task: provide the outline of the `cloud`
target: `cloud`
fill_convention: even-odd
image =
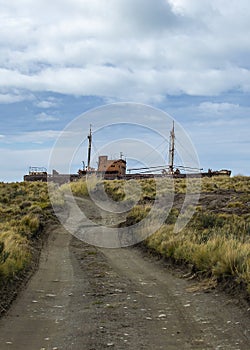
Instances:
[[[216,115],[227,113],[229,112],[230,113],[233,111],[239,111],[240,107],[239,104],[234,104],[226,102],[216,103],[211,102],[207,101],[209,102],[202,102],[199,106],[199,110],[202,112],[209,113],[207,114],[213,113]]]
[[[48,109],[56,107],[58,103],[57,103],[55,99],[51,99],[49,100],[45,100],[36,102],[35,105],[40,108],[44,109]]]
[[[120,98],[136,100],[144,95],[146,101],[153,97],[159,100],[159,96],[187,94],[190,95],[218,95],[228,90],[232,90],[241,87],[242,91],[246,92],[250,92],[250,71],[241,68],[233,67],[226,68],[225,70],[209,69],[202,72],[190,69],[174,69],[163,71],[157,69],[145,68],[139,68],[135,71],[131,71],[124,67],[96,66],[91,65],[87,68],[66,67],[60,68],[51,68],[45,69],[37,74],[29,75],[25,75],[18,72],[5,70],[5,69],[0,70],[0,79],[5,82],[5,88],[19,87],[21,89],[28,89],[32,91],[51,91],[64,94],[87,95],[94,95]],[[190,82],[192,78],[192,85]]]
[[[3,24],[3,31],[0,37],[0,75],[1,83],[7,90],[14,88],[35,91],[49,91],[67,94],[92,95],[109,98],[128,99],[143,101],[159,101],[167,95],[219,95],[223,92],[238,89],[246,92],[250,92],[250,73],[249,69],[250,37],[244,34],[250,31],[250,25],[247,15],[250,5],[246,0],[241,0],[240,5],[233,2],[228,6],[226,1],[162,0],[155,2],[148,0],[112,0],[56,1],[52,3],[45,0],[37,0],[35,4],[29,0],[22,0],[16,3],[0,1]],[[39,107],[47,108],[45,103]]]
[[[27,144],[27,145],[31,143],[36,144],[44,144],[48,142],[54,142],[61,133],[61,131],[53,130],[43,130],[45,131],[40,131],[24,132],[16,134],[8,135],[2,135],[4,136],[2,139],[2,144],[13,144],[15,145],[20,144]]]
[[[128,101],[142,102],[163,108],[183,123],[199,146],[200,153],[215,159],[230,159],[229,155],[236,150],[243,153],[245,148],[240,146],[240,134],[246,139],[249,132],[250,52],[250,23],[249,18],[250,4],[248,0],[229,1],[223,0],[101,0],[30,0],[8,1],[0,0],[1,11],[0,56],[0,98],[1,118],[4,122],[1,132],[7,136],[0,138],[4,147],[43,148],[55,140],[59,127],[65,128],[65,123],[88,108],[97,106],[105,102]],[[209,147],[210,143],[218,139],[228,145],[219,158],[217,147]],[[56,125],[57,130],[45,130],[49,121],[51,129],[57,116],[61,116]],[[232,133],[232,127],[236,138],[232,147],[227,141]],[[216,134],[216,138],[211,139],[211,135]],[[247,164],[244,157],[243,166]]]
[[[59,118],[48,114],[43,112],[41,113],[40,113],[36,116],[36,120],[40,122],[46,122],[55,121],[59,120]]]
[[[30,100],[34,99],[32,98],[34,97],[29,94],[20,94],[16,93],[16,94],[9,92],[11,93],[0,93],[0,104],[7,104]]]

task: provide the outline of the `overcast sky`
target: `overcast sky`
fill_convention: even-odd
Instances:
[[[250,98],[250,2],[245,0],[55,0],[0,0],[0,158],[1,164],[0,181],[20,181],[30,165],[47,166],[50,152],[56,138],[69,122],[85,111],[108,103],[129,101],[151,105],[168,113],[180,123],[189,134],[197,150],[202,167],[216,169],[227,168],[238,174],[250,175]]]

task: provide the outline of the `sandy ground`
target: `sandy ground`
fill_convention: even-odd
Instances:
[[[38,269],[5,316],[0,321],[0,349],[31,350],[70,349],[74,350],[131,349],[198,349],[202,350],[209,349],[250,350],[250,308],[237,305],[237,300],[215,289],[208,289],[206,285],[184,277],[181,271],[173,273],[162,260],[158,260],[136,247],[113,249],[101,249],[90,246],[73,237],[61,226],[57,225],[51,230],[48,241],[42,252]]]

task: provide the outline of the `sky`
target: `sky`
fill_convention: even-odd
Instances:
[[[1,164],[0,181],[21,181],[31,165],[48,167],[50,156],[56,141],[68,124],[73,122],[79,115],[108,104],[128,102],[150,106],[165,112],[184,128],[195,146],[201,166],[205,169],[231,169],[234,174],[250,175],[250,26],[250,2],[246,0],[94,0],[14,0],[10,1],[0,0],[0,160]],[[87,159],[87,155],[76,159],[75,168]],[[123,151],[129,159],[129,150],[124,143],[124,150],[114,147],[117,152]],[[111,143],[113,133],[106,129],[106,137]],[[142,140],[141,130],[135,128],[137,138]],[[85,139],[89,129],[84,125],[82,133]],[[151,127],[156,126],[157,121],[151,118]],[[116,123],[119,118],[114,115],[111,122]],[[168,122],[164,134],[169,132]],[[105,113],[101,117],[105,123]],[[138,120],[143,125],[143,117]],[[121,137],[126,132],[120,130]]]

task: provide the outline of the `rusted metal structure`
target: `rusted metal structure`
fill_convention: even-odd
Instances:
[[[103,156],[99,156],[99,160],[98,164],[97,175],[102,177],[105,179],[113,179],[117,178],[118,179],[123,178],[126,174],[126,160],[122,159],[122,158],[115,160],[109,160],[107,155]]]
[[[38,167],[30,167],[29,173],[28,175],[24,175],[24,181],[33,182],[33,181],[48,182],[52,182],[56,183],[60,185],[65,183],[74,181],[78,180],[81,176],[78,174],[61,174],[59,173],[55,170],[52,171],[52,174],[48,174],[46,168]]]
[[[47,169],[43,167],[29,167],[29,173],[28,175],[24,175],[24,181],[36,181],[47,182]]]
[[[106,180],[123,179],[129,180],[130,179],[140,179],[158,177],[172,177],[177,178],[196,177],[231,176],[231,170],[223,169],[214,171],[210,169],[206,172],[201,171],[204,169],[193,168],[182,166],[177,166],[174,164],[175,156],[175,128],[174,121],[170,132],[169,145],[169,152],[168,156],[169,160],[168,165],[157,166],[128,169],[130,173],[127,173],[126,164],[126,160],[120,152],[120,159],[108,159],[108,155],[99,155],[98,166],[97,170],[91,167],[92,133],[91,124],[88,136],[88,143],[87,166],[84,165],[83,170],[79,169],[77,174],[60,174],[55,170],[53,170],[52,174],[48,174],[46,168],[36,167],[29,167],[29,174],[24,176],[24,181],[52,181],[56,183],[61,184],[78,180],[78,179],[93,175]],[[138,171],[135,173],[131,173],[131,171]]]
[[[231,176],[231,170],[224,169],[220,170],[213,171],[212,169],[208,169],[205,173],[201,167],[201,169],[183,166],[182,165],[178,166],[174,164],[175,156],[175,126],[173,121],[171,132],[170,130],[169,144],[168,165],[153,166],[151,167],[134,168],[128,169],[129,173],[125,175],[125,179],[138,178],[142,178],[163,177],[170,176],[175,178],[198,177],[226,176]],[[131,171],[137,171],[137,173],[131,173]]]

